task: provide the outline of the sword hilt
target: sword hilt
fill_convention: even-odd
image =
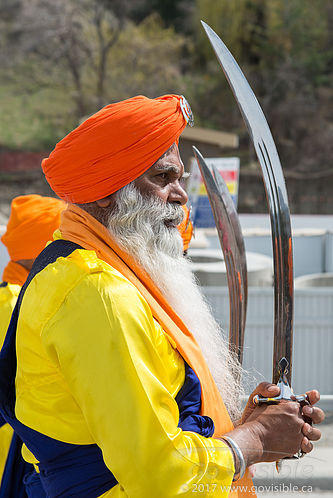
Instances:
[[[259,395],[253,396],[253,403],[258,406],[265,404],[277,404],[283,400],[297,402],[299,403],[301,407],[305,406],[310,404],[308,398],[306,394],[298,395],[294,395],[292,390],[287,379],[288,368],[289,364],[286,358],[284,356],[279,362],[278,366],[280,375],[277,385],[280,389],[280,395],[272,398],[268,397],[262,397]],[[300,449],[296,454],[291,457],[286,457],[276,462],[276,468],[279,473],[282,465],[282,460],[289,459],[298,459],[304,456],[306,454]],[[312,419],[308,417],[303,416],[304,421],[312,425]]]

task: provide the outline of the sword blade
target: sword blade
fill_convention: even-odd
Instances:
[[[270,216],[272,236],[274,267],[274,335],[273,370],[273,382],[277,382],[279,377],[279,362],[282,357],[287,358],[289,365],[289,371],[287,376],[289,383],[291,379],[293,330],[293,266],[291,226],[287,195],[284,178],[281,165],[274,141],[265,117],[261,108],[252,90],[237,63],[225,45],[218,36],[206,23],[202,22],[204,28],[237,101],[252,140],[261,167]]]
[[[223,201],[226,212],[227,212],[237,245],[238,251],[235,251],[235,259],[237,262],[236,266],[239,272],[238,279],[240,282],[240,290],[241,292],[240,297],[242,305],[242,314],[240,320],[242,323],[242,338],[241,343],[243,348],[246,319],[248,292],[247,267],[245,245],[241,227],[236,209],[228,188],[217,168],[213,164],[212,169],[214,178]]]
[[[242,363],[243,357],[244,335],[246,318],[247,300],[247,274],[245,248],[240,226],[236,210],[230,194],[226,185],[218,171],[213,169],[214,176],[213,176],[202,155],[195,147],[192,147],[205,185],[215,221],[218,233],[220,243],[224,256],[226,266],[229,295],[229,347],[232,352],[236,354],[240,363]]]

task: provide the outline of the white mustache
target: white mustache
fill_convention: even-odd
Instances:
[[[181,205],[174,203],[166,203],[156,196],[141,195],[134,186],[130,184],[125,187],[118,192],[117,207],[113,214],[117,219],[117,224],[125,228],[136,230],[141,227],[137,227],[138,221],[145,220],[150,223],[154,231],[159,231],[161,226],[166,223],[175,226],[181,223],[185,214]]]
[[[184,211],[181,205],[174,203],[166,203],[156,196],[152,196],[142,195],[132,183],[119,190],[117,195],[115,207],[110,214],[107,226],[112,235],[119,241],[128,252],[132,252],[133,245],[137,247],[141,246],[142,254],[156,249],[165,251],[174,257],[182,256],[183,241],[177,229],[177,225],[181,222],[184,216]]]
[[[164,213],[164,217],[163,221],[167,223],[175,226],[179,225],[182,221],[184,217],[184,212],[180,205],[176,204],[170,204],[165,206],[166,208]]]

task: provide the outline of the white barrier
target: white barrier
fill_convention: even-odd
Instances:
[[[322,401],[322,406],[329,410],[333,410],[333,375],[332,371],[333,357],[333,287],[329,288],[313,288],[295,289],[294,340],[292,377],[293,388],[296,393],[303,393],[305,389],[317,388],[326,398]],[[245,337],[244,360],[244,367],[254,375],[258,381],[272,379],[273,327],[273,317],[274,309],[272,288],[261,288],[249,287],[248,310]],[[229,304],[228,289],[224,287],[202,287],[203,291],[212,308],[215,317],[227,333],[229,329]]]
[[[298,277],[306,274],[328,272],[333,272],[333,232],[323,228],[312,229],[306,228],[293,230],[294,277]],[[272,258],[272,243],[271,232],[269,228],[260,230],[256,229],[245,228],[243,231],[245,246],[247,252],[253,252],[263,254]],[[205,231],[209,249],[220,249],[217,233],[215,229],[207,229]]]

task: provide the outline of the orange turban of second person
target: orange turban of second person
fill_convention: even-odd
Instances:
[[[185,253],[187,252],[189,245],[193,235],[193,226],[190,215],[190,211],[186,205],[184,205],[183,208],[185,214],[183,220],[178,226],[178,230],[182,237],[183,241],[183,249]]]
[[[110,195],[137,178],[152,166],[174,142],[177,142],[187,123],[193,124],[192,112],[185,98],[178,95],[167,95],[153,99],[138,96],[116,103],[108,105],[90,117],[58,143],[48,158],[43,160],[42,167],[48,182],[56,194],[65,201],[82,204],[95,201]]]
[[[24,259],[35,259],[45,246],[48,241],[53,239],[53,232],[60,226],[60,216],[66,205],[64,202],[58,199],[36,195],[24,195],[15,198],[12,202],[10,217],[7,226],[7,230],[1,239],[3,243],[7,248],[11,261],[16,261]]]

